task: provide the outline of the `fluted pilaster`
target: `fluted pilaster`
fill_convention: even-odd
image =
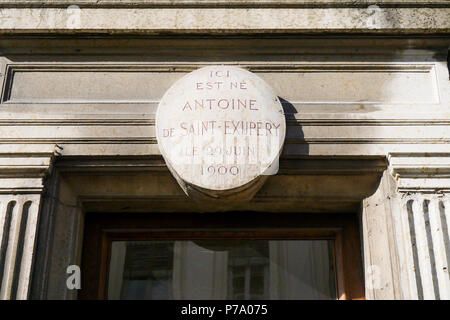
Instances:
[[[53,147],[37,151],[31,150],[19,152],[1,145],[0,150],[0,299],[27,299],[33,263],[38,225],[41,194],[43,190],[43,180],[50,167],[53,151]]]
[[[398,251],[401,287],[406,299],[450,299],[450,278],[448,269],[450,264],[450,236],[448,227],[450,223],[450,196],[448,192],[450,188],[450,155],[446,154],[426,155],[398,155],[391,159],[392,173],[397,180],[398,202],[398,210],[393,210],[392,214],[395,238]]]
[[[0,215],[0,241],[1,245],[0,254],[0,267],[2,270],[0,277],[1,288],[0,295],[0,299],[26,299],[27,295],[27,284],[29,281],[32,264],[33,250],[36,235],[36,231],[38,219],[39,199],[39,195],[0,195],[1,210]]]
[[[448,197],[444,195],[414,193],[403,195],[401,210],[398,214],[397,221],[397,234],[398,244],[401,248],[400,262],[403,273],[403,286],[408,290],[410,299],[450,299],[450,281],[448,269],[450,258],[450,249],[448,225],[450,218]]]

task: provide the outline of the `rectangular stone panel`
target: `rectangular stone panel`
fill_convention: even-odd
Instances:
[[[270,84],[281,97],[292,103],[318,103],[322,104],[335,103],[351,104],[366,103],[387,103],[391,104],[424,103],[439,103],[433,66],[362,66],[327,66],[306,68],[302,70],[292,70],[281,73],[277,72],[263,73],[259,75]]]
[[[315,104],[400,104],[439,103],[435,73],[433,64],[415,65],[332,65],[303,65],[276,65],[272,66],[254,65],[244,66],[264,79],[272,86],[280,97],[292,103]],[[178,79],[199,66],[149,66],[79,65],[75,66],[9,65],[2,102],[12,103],[157,103],[168,88]]]
[[[12,70],[8,75],[10,84],[5,93],[4,100],[12,102],[39,103],[65,102],[70,103],[126,102],[151,102],[158,101],[173,82],[183,75],[178,73],[151,71],[136,69],[132,70],[125,68],[121,70],[116,70],[106,67],[91,71],[87,65],[78,69],[60,70],[56,69],[40,70],[40,68]]]

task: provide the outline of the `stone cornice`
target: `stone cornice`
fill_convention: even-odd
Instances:
[[[450,192],[450,153],[391,153],[389,156],[390,172],[397,182],[397,187],[399,192],[403,192],[442,193],[446,193]]]
[[[169,210],[182,211],[207,211],[236,210],[240,205],[239,210],[255,210],[297,212],[344,212],[357,211],[363,199],[374,193],[387,166],[386,158],[380,156],[372,157],[281,157],[278,174],[268,177],[261,189],[251,201],[231,201],[218,203],[209,201],[198,202],[189,200],[170,173],[161,156],[137,157],[126,157],[113,156],[109,157],[62,157],[54,164],[55,176],[59,175],[64,182],[82,203],[85,210],[116,210],[123,207],[125,211],[132,212],[144,210],[157,212]],[[132,206],[124,205],[125,202],[132,203]]]
[[[119,8],[103,8],[83,7],[79,10],[66,7],[50,8],[34,7],[5,8],[0,6],[0,34],[137,34],[141,35],[164,34],[263,34],[269,32],[273,34],[384,34],[388,35],[423,34],[450,34],[449,6],[444,4],[439,7],[428,7],[422,4],[415,7],[370,7],[368,2],[366,7],[324,8],[254,8],[250,7],[224,8],[215,6],[205,8],[175,7],[165,8],[137,8],[132,5]],[[75,4],[67,2],[67,6]]]
[[[42,193],[44,180],[50,170],[54,156],[57,152],[54,145],[29,145],[25,146],[15,145],[0,145],[0,194]]]
[[[77,0],[73,1],[61,0],[0,0],[0,7],[66,7],[69,5],[77,5],[81,7],[94,7],[99,8],[106,7],[121,8],[119,7],[158,8],[216,8],[220,7],[229,8],[357,8],[366,7],[370,5],[377,5],[381,7],[449,7],[448,0],[364,0],[360,1],[344,0],[175,0],[93,0]]]
[[[282,157],[280,160],[279,175],[323,175],[327,174],[340,175],[358,175],[373,174],[381,176],[387,165],[385,158],[380,156],[360,157],[350,157],[334,156],[332,157]],[[162,157],[158,155],[159,156],[131,157],[110,156],[106,157],[66,157],[55,164],[60,172],[81,172],[93,174],[101,174],[115,172],[142,172],[168,172],[168,169]]]

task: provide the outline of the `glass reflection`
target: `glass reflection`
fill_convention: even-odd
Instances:
[[[166,240],[162,241],[114,241],[112,245],[108,286],[108,299],[234,299],[238,300],[281,299],[336,299],[334,260],[332,252],[333,242],[328,240],[213,240],[178,241]]]

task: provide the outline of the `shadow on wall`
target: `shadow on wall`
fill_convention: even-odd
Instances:
[[[283,150],[283,155],[289,155],[293,153],[299,155],[309,155],[309,146],[305,139],[301,124],[297,120],[295,116],[298,112],[294,105],[292,103],[285,99],[278,97],[282,105],[284,114],[286,119],[286,135]]]

